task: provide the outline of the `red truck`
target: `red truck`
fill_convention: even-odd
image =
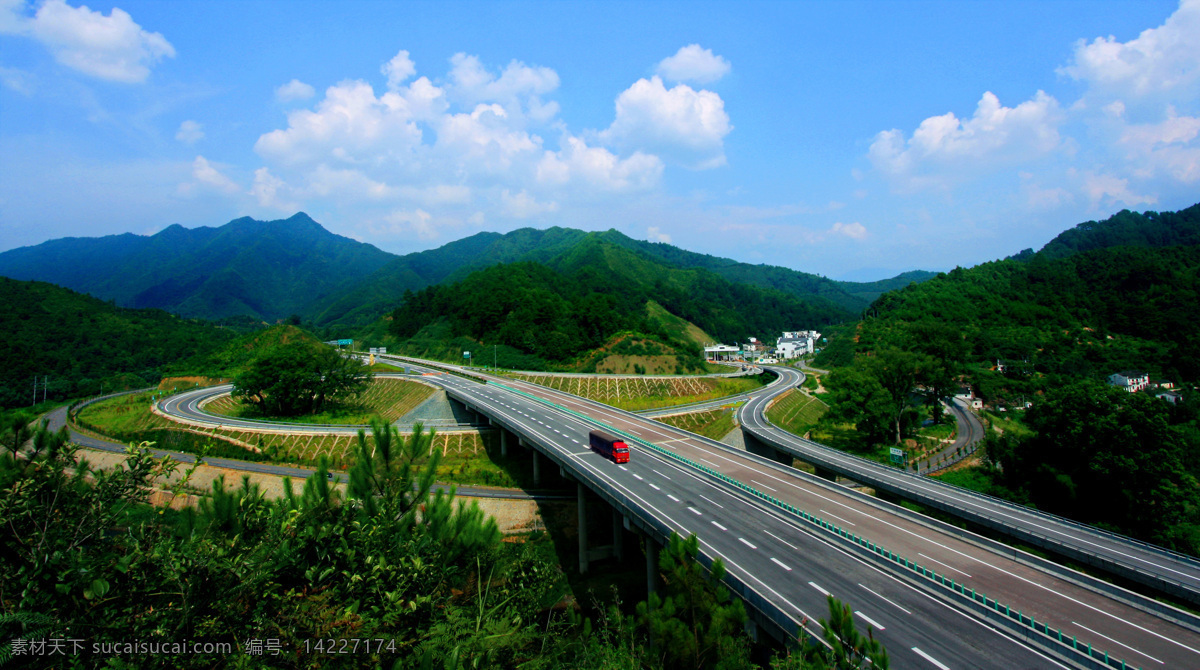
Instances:
[[[589,440],[591,449],[612,460],[617,463],[627,463],[629,459],[629,447],[622,439],[602,431],[594,430],[589,433]]]

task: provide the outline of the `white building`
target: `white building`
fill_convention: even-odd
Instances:
[[[790,359],[814,352],[816,342],[820,339],[821,334],[813,329],[808,331],[788,331],[783,333],[781,337],[777,338],[776,349],[776,357],[783,359]]]
[[[740,354],[740,349],[735,346],[719,344],[704,347],[707,361],[728,361],[732,360]]]
[[[1129,370],[1113,374],[1108,377],[1108,383],[1122,388],[1128,392],[1133,393],[1146,389],[1149,384],[1149,377],[1147,373],[1136,370]]]

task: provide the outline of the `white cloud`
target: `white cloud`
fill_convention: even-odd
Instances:
[[[619,95],[616,101],[616,116],[611,126],[601,133],[601,139],[626,149],[640,149],[667,155],[692,168],[703,169],[724,165],[723,139],[732,129],[723,101],[716,93],[705,90],[695,90],[682,83],[668,90],[659,76],[641,79]]]
[[[1056,99],[1039,90],[1035,97],[1012,108],[1002,106],[994,94],[985,91],[971,119],[959,119],[953,112],[925,119],[906,141],[902,131],[895,129],[878,133],[869,149],[868,155],[875,167],[890,177],[902,188],[918,188],[926,186],[945,186],[967,176],[1013,162],[1030,160],[1050,152],[1060,146],[1061,138],[1058,129],[1064,118]]]
[[[868,234],[867,229],[860,222],[854,222],[846,224],[841,222],[835,222],[829,231],[833,234],[840,235],[857,240],[862,240],[866,238]]]
[[[460,205],[470,203],[472,199],[472,189],[466,185],[446,184],[437,184],[421,188],[410,186],[399,186],[400,197],[420,203],[427,207],[434,207],[448,205]]]
[[[393,94],[391,101],[377,99],[371,86],[363,81],[347,81],[328,88],[324,99],[318,103],[316,110],[295,110],[288,114],[288,128],[263,134],[256,143],[255,150],[263,157],[288,165],[295,165],[324,162],[330,159],[349,164],[370,163],[406,155],[421,142],[422,133],[402,105],[403,99]]]
[[[297,79],[292,80],[278,87],[275,91],[275,99],[279,102],[288,102],[311,99],[315,94],[315,90],[312,86]]]
[[[1141,195],[1132,192],[1129,187],[1129,180],[1111,175],[1105,174],[1087,173],[1084,177],[1084,191],[1091,201],[1093,208],[1101,206],[1108,207],[1116,206],[1133,207],[1140,205],[1151,205],[1157,202],[1157,198],[1151,195]]]
[[[93,11],[84,6],[71,7],[63,0],[46,0],[32,17],[26,16],[24,2],[6,2],[5,11],[0,11],[0,32],[28,36],[40,42],[49,49],[59,63],[90,76],[119,83],[141,83],[149,76],[151,66],[163,59],[176,56],[175,49],[162,34],[143,30],[128,13],[118,8],[113,8],[109,15]]]
[[[503,105],[507,113],[515,119],[529,118],[540,123],[548,122],[559,110],[556,102],[544,103],[540,97],[556,90],[560,82],[557,73],[552,69],[544,67],[531,67],[513,59],[498,78],[486,69],[476,56],[458,53],[451,58],[450,84],[449,89],[454,99],[466,105],[495,102]]]
[[[663,169],[663,163],[657,156],[636,152],[623,160],[603,147],[589,147],[582,138],[568,136],[563,139],[563,148],[558,152],[546,151],[536,169],[536,180],[544,185],[561,186],[572,183],[604,191],[632,191],[649,189],[659,183]]]
[[[438,128],[437,147],[443,149],[463,166],[468,165],[483,173],[500,173],[509,171],[520,155],[535,156],[541,146],[541,139],[519,130],[513,130],[510,126],[505,108],[498,104],[479,104],[470,114],[462,113],[445,116]]]
[[[193,120],[186,120],[181,123],[175,137],[176,139],[186,144],[190,145],[204,138],[203,125]]]
[[[27,96],[31,95],[33,90],[32,77],[29,73],[19,69],[0,66],[0,82],[6,87],[16,92]]]
[[[705,84],[717,81],[730,72],[732,65],[723,57],[714,55],[711,49],[703,49],[696,43],[681,48],[674,56],[666,58],[658,64],[656,72],[667,80],[678,82],[691,82]]]
[[[198,156],[193,160],[192,176],[196,183],[207,187],[212,190],[228,195],[239,193],[241,189],[234,181],[222,173],[203,156]],[[186,184],[180,190],[187,195],[193,190],[194,185]]]
[[[671,235],[661,232],[660,227],[652,226],[647,229],[647,239],[652,242],[665,243],[670,244],[672,241]]]
[[[397,55],[381,67],[381,72],[387,76],[387,84],[389,89],[394,90],[399,88],[402,83],[411,77],[416,73],[415,63],[410,59],[408,50],[400,50]]]
[[[256,169],[254,181],[249,193],[255,196],[260,206],[285,211],[294,211],[300,207],[287,196],[291,190],[283,180],[271,174],[267,167]]]
[[[381,200],[396,197],[397,191],[383,183],[370,178],[359,170],[331,168],[324,164],[320,164],[309,175],[309,182],[305,194],[326,197],[334,193],[343,198],[365,198],[375,200]]]
[[[395,211],[388,215],[385,220],[389,228],[388,233],[397,236],[410,236],[414,235],[421,240],[429,240],[436,239],[439,235],[439,231],[433,220],[433,215],[420,208],[412,211],[400,210]]]
[[[509,189],[504,189],[501,194],[501,200],[505,213],[512,218],[525,219],[538,216],[545,213],[558,211],[558,203],[552,201],[546,202],[540,202],[523,190],[515,194],[511,193]]]
[[[1118,41],[1112,36],[1095,38],[1091,43],[1081,40],[1076,43],[1073,61],[1057,71],[1075,79],[1087,82],[1092,89],[1120,96],[1141,96],[1191,87],[1200,77],[1200,0],[1183,0],[1177,10],[1159,27],[1145,30],[1137,38],[1124,43]]]

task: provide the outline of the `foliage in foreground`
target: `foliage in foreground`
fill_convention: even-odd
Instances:
[[[719,583],[720,564],[709,574],[696,561],[698,540],[673,537],[659,559],[665,582],[660,594],[628,615],[617,602],[601,606],[598,625],[561,606],[568,587],[542,536],[520,544],[501,543],[496,525],[475,506],[454,505],[454,494],[431,490],[438,455],[417,467],[432,435],[419,431],[406,441],[382,422],[373,426],[375,448],[360,432],[358,460],[345,495],[332,486],[321,467],[298,492],[287,486],[284,498],[272,503],[247,479],[233,489],[219,479],[196,510],[177,512],[145,506],[154,477],[182,473],[176,494],[191,474],[177,472],[178,464],[153,458],[144,445],[129,448],[124,467],[96,472],[75,464],[75,450],[62,433],[31,430],[15,419],[3,435],[4,452],[0,458],[0,610],[1,656],[35,668],[62,665],[63,657],[30,656],[18,640],[60,639],[81,641],[85,650],[71,662],[116,667],[263,667],[524,668],[750,668],[742,607]],[[92,643],[132,641],[229,643],[228,653],[89,655]],[[832,653],[815,648],[786,659],[789,668],[867,667],[836,662]],[[372,649],[341,655],[316,640],[372,639]],[[848,648],[862,648],[851,621],[833,625]]]

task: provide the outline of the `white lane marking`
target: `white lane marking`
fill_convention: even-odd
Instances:
[[[933,558],[922,553],[918,552],[918,555],[926,559],[939,564],[949,569],[953,570],[962,574],[967,577],[971,577],[971,575],[960,569]]]
[[[649,486],[650,486],[657,491],[661,491],[660,487],[652,483],[647,482]]]
[[[741,542],[752,549],[757,549],[757,547],[748,541],[743,538],[739,537],[739,541]]]
[[[868,587],[860,583],[858,585],[872,594],[899,609],[907,614],[911,615],[913,613],[895,602],[882,595]]]
[[[769,585],[755,575],[751,572],[746,570],[736,563],[735,561],[731,560],[731,557],[722,555],[720,551],[709,543],[702,540],[701,541],[702,544],[706,545],[713,554],[713,555],[721,557],[725,559],[726,564],[742,572],[747,578],[756,582],[765,590],[771,593],[782,602],[790,607],[800,614],[803,617],[809,620],[810,623],[818,628],[822,628],[818,622],[817,624],[817,619],[809,615],[800,608],[794,603],[790,601],[777,591]],[[628,491],[631,496],[636,499],[640,501],[653,511],[658,513],[665,517],[670,521],[678,525],[678,522],[676,522],[667,515],[663,514],[662,512],[652,505],[648,503],[638,495],[629,490],[623,485],[615,480],[613,480],[610,476],[599,470],[596,466],[586,462],[581,461],[585,466],[594,471],[597,475],[606,479],[610,480],[612,484]],[[832,499],[821,496],[810,490],[793,483],[789,482],[784,482],[784,480],[781,480],[768,474],[767,477],[780,481],[796,489],[804,492],[810,494],[814,494],[827,500],[834,504],[847,508],[869,517],[873,518],[877,518],[853,508],[849,507],[849,506]],[[902,586],[903,586],[924,597],[928,598],[936,604],[940,605],[961,616],[974,623],[979,623],[978,621],[956,610],[945,605],[939,601],[934,600],[924,593],[919,591],[915,588],[890,576],[885,573],[882,573],[892,579]],[[1042,654],[1033,649],[1024,643],[1018,642],[1017,644],[1022,647],[1040,656],[1049,663],[1053,665],[1062,668],[1066,668],[1062,664],[1057,662],[1053,659]],[[730,493],[711,485],[714,490],[718,490],[731,498],[732,500],[744,502],[739,497],[735,496]],[[732,459],[719,454],[712,454],[719,458],[730,461],[731,463],[735,463],[745,465],[745,461],[736,461]],[[667,461],[667,465],[674,468],[687,475],[697,479],[699,479],[674,464]],[[869,565],[857,557],[849,554],[848,555],[854,560],[858,561],[864,565]],[[597,409],[593,406],[597,403],[585,403],[585,407],[589,409]],[[910,534],[922,539],[926,539],[911,531],[907,531],[907,529],[902,529]],[[686,533],[686,531],[680,524],[679,526],[682,531]],[[740,538],[745,544],[750,545],[744,539]],[[903,608],[899,608],[901,609],[911,614],[911,612],[909,612]],[[838,551],[842,551],[842,550],[835,547]],[[586,429],[587,427],[586,425],[582,426]],[[798,526],[795,530],[800,530]],[[988,631],[993,629],[987,628]],[[980,562],[984,562],[979,559],[974,560],[980,560]],[[1101,611],[1096,608],[1091,609],[1097,609],[1097,611]],[[936,542],[933,544],[937,544]],[[1158,637],[1162,637],[1161,635]],[[886,598],[883,599],[887,600]],[[867,589],[869,591],[871,590]],[[873,593],[875,592],[871,591]]]
[[[1118,645],[1148,658],[1160,664],[1164,664],[1164,662],[1145,653],[1133,647],[1123,643],[1113,638],[1093,630],[1076,622],[1072,621],[1072,624],[1080,628],[1103,638]]]
[[[635,473],[632,473],[635,478],[639,480],[643,480],[643,477]]]
[[[823,588],[815,583],[809,580],[808,584],[820,592],[827,597],[831,595],[828,591]]]
[[[714,466],[718,466],[720,465],[716,463],[707,459],[700,457],[699,460],[700,460]]]
[[[624,471],[628,471],[627,470],[626,466],[622,465],[618,465],[619,468]]]
[[[819,511],[831,517],[851,526],[855,526],[856,524],[836,515],[831,513],[824,509],[820,509]]]
[[[916,647],[912,647],[912,650],[917,654],[925,659],[941,670],[951,670],[948,667]]]
[[[701,494],[699,494],[699,496],[714,505],[724,510],[724,506],[719,504],[705,496]]]
[[[751,478],[749,481],[762,487],[772,491],[777,491],[777,489],[757,481]]]
[[[674,496],[670,494],[668,494],[668,498],[676,502],[680,502],[680,500]]]
[[[886,628],[866,615],[861,612],[857,610],[853,612],[859,617],[870,624],[870,625],[874,626],[876,630],[881,631],[886,630]]]
[[[702,512],[701,512],[693,507],[689,506],[687,509],[691,511],[697,515],[702,515]]]
[[[779,560],[771,556],[770,560],[789,572],[792,571],[792,568],[779,561]]]
[[[655,469],[652,469],[655,473],[661,476],[665,479],[670,480],[670,477],[667,476]]]
[[[728,529],[724,526],[720,524],[715,521],[710,522],[718,528],[723,531],[727,531]]]
[[[770,532],[764,529],[764,532],[783,544],[794,550],[797,550],[797,547],[787,542]]]

